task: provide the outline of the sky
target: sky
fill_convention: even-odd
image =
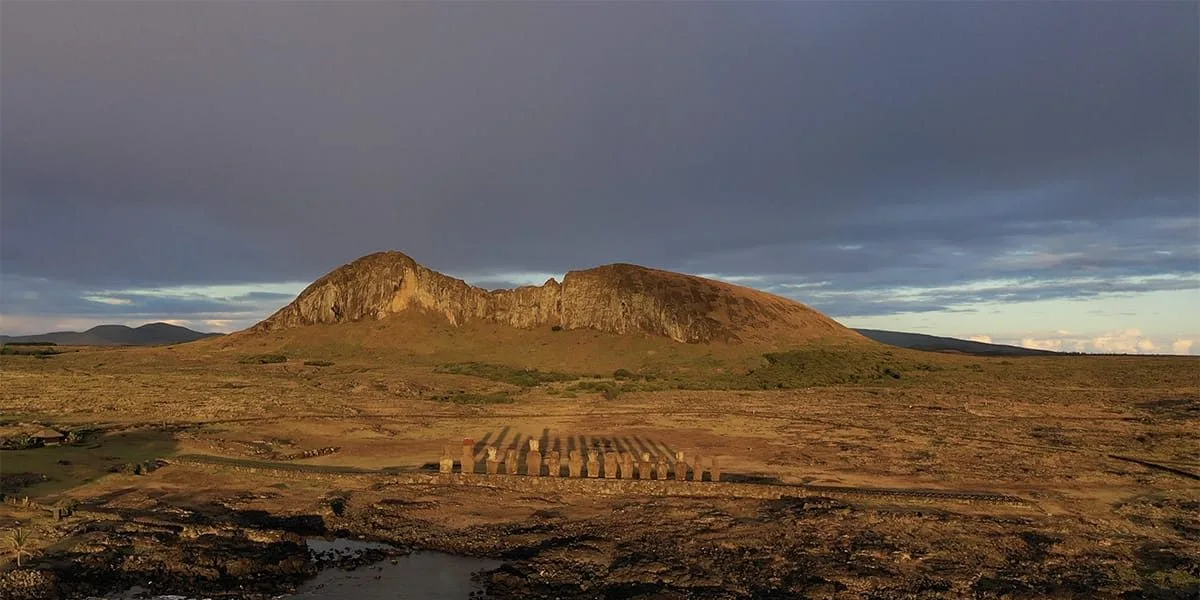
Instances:
[[[162,320],[213,331],[235,331],[264,318],[325,272],[372,251],[399,249],[432,268],[489,288],[539,282],[575,269],[623,261],[717,278],[795,298],[852,326],[917,332],[1072,351],[1200,354],[1200,85],[1200,4],[1193,2],[284,2],[47,2],[6,0],[0,4],[0,332],[14,334]]]

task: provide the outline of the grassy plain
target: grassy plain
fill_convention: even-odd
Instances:
[[[1002,492],[1025,498],[1033,506],[982,544],[993,550],[1033,529],[1056,540],[1045,548],[1051,562],[1093,555],[1114,564],[1097,590],[1134,589],[1156,577],[1183,591],[1200,580],[1195,560],[1147,562],[1146,553],[1162,551],[1173,557],[1200,556],[1200,482],[1185,475],[1200,472],[1200,360],[1177,357],[1072,356],[996,358],[914,352],[864,342],[792,349],[742,345],[686,345],[644,336],[618,336],[586,331],[522,331],[500,326],[471,325],[458,329],[432,321],[394,321],[307,328],[285,334],[227,337],[171,347],[83,349],[46,358],[0,356],[0,420],[11,427],[20,423],[101,428],[91,447],[50,448],[0,453],[0,473],[38,472],[50,480],[21,491],[49,503],[66,498],[134,507],[167,504],[194,506],[217,499],[240,508],[289,513],[314,512],[330,486],[218,474],[175,464],[146,475],[106,472],[114,463],[187,453],[264,460],[313,448],[339,446],[341,451],[299,463],[369,469],[417,470],[437,460],[443,446],[469,438],[507,448],[540,438],[544,448],[570,448],[602,443],[625,449],[719,457],[726,473],[790,483]],[[497,497],[464,490],[385,491],[365,488],[347,491],[368,501],[436,495],[438,508],[414,512],[434,528],[527,518],[545,507],[515,495],[503,515],[487,508]],[[0,506],[0,529],[20,522],[33,527],[41,544],[62,543],[73,531]],[[1002,509],[944,506],[961,517],[959,559],[984,561],[969,544],[971,520]],[[549,500],[567,517],[588,518],[617,500],[560,497]],[[920,519],[898,527],[912,544],[937,534]],[[246,359],[275,353],[287,357],[282,363]],[[1174,468],[1174,473],[1117,457]]]

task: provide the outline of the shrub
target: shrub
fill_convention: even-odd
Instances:
[[[431,397],[435,401],[466,405],[508,404],[514,402],[514,399],[508,394],[504,392],[480,393],[460,392],[435,396]]]
[[[937,366],[924,361],[910,359],[903,353],[890,351],[882,352],[853,348],[814,347],[788,351],[763,354],[764,364],[741,374],[724,374],[691,382],[676,382],[681,387],[692,385],[707,389],[787,389],[818,386],[854,384],[877,384],[901,379],[904,373],[929,372],[942,370]]]
[[[0,355],[15,355],[34,356],[38,358],[47,358],[62,353],[54,348],[46,347],[29,347],[33,344],[17,344],[6,344],[0,348]]]
[[[17,436],[6,438],[0,438],[0,449],[9,450],[20,450],[41,447],[42,443],[40,439],[35,438],[31,436],[22,434]]]
[[[310,360],[302,363],[307,366],[325,367],[334,365],[334,363],[330,361],[320,360]]]
[[[551,328],[552,331],[557,332],[562,331],[563,327],[560,325],[553,325]]]
[[[570,391],[601,392],[613,384],[602,381],[589,380],[587,381],[580,381],[567,388]]]
[[[631,379],[635,378],[637,376],[632,372],[624,368],[620,368],[613,372],[613,377],[618,380]]]
[[[282,363],[288,360],[286,356],[281,354],[261,354],[257,355],[252,355],[244,357],[237,362],[242,364],[263,364]]]
[[[507,383],[521,387],[533,387],[546,383],[571,380],[575,378],[564,373],[540,371],[536,369],[524,369],[503,365],[475,362],[455,363],[443,365],[435,369],[436,373],[467,375],[500,382]]]
[[[597,392],[601,393],[604,398],[608,400],[613,400],[620,396],[625,390],[622,386],[617,385],[611,382],[599,381],[581,381],[567,388],[568,392],[574,391]]]

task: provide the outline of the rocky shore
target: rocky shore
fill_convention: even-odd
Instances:
[[[899,508],[867,508],[828,498],[796,498],[771,501],[670,498],[631,498],[614,502],[605,510],[584,514],[553,503],[529,516],[465,526],[427,517],[437,507],[417,500],[349,501],[339,514],[275,516],[257,512],[231,513],[214,517],[166,507],[120,518],[90,519],[84,511],[71,534],[75,544],[40,557],[32,566],[0,574],[0,595],[8,600],[39,600],[99,596],[135,586],[154,594],[180,594],[194,597],[259,599],[290,593],[324,567],[351,568],[418,550],[499,559],[502,566],[476,575],[488,597],[533,599],[684,598],[723,599],[809,598],[1197,598],[1200,566],[1187,548],[1158,548],[1077,531],[1068,534],[1095,544],[1062,544],[1066,533],[1035,516],[997,516]],[[388,543],[391,547],[347,555],[309,552],[304,535],[359,537]]]

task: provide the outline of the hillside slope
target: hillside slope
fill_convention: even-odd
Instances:
[[[817,340],[865,341],[860,335],[801,303],[748,288],[692,276],[625,264],[616,264],[569,272],[561,283],[553,279],[540,286],[488,291],[426,268],[400,252],[383,252],[369,255],[334,270],[311,284],[291,303],[249,330],[255,333],[274,332],[309,325],[376,320],[413,310],[434,313],[455,326],[475,321],[496,323],[518,328],[557,327],[569,330],[588,329],[617,334],[642,333],[687,343],[768,341],[780,343],[799,343]]]
[[[888,345],[917,350],[941,352],[955,352],[983,356],[1032,356],[1055,355],[1059,353],[1051,351],[999,344],[988,343],[962,339],[914,333],[867,329],[854,329],[859,333],[866,337]]]
[[[159,322],[146,324],[133,329],[124,325],[100,325],[83,332],[64,331],[22,336],[0,336],[0,343],[51,343],[59,345],[92,345],[96,346],[119,345],[156,345],[182,343],[220,335],[222,334],[198,332],[184,327]]]

